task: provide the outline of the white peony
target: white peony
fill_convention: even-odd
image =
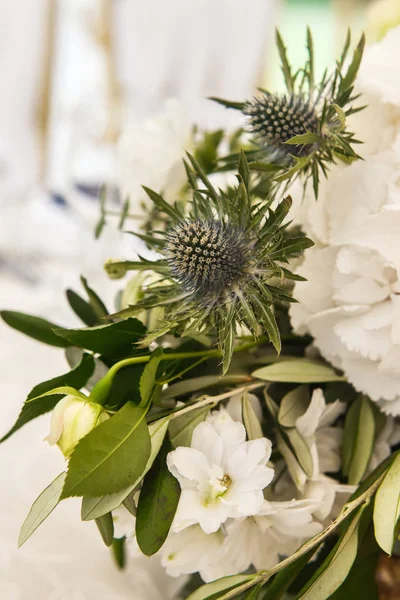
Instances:
[[[359,147],[366,160],[332,167],[329,179],[322,182],[318,202],[308,194],[299,210],[297,221],[316,243],[315,247],[307,251],[298,273],[306,278],[307,282],[296,284],[294,294],[300,304],[291,306],[292,325],[299,332],[310,332],[322,354],[344,373],[357,390],[370,396],[387,414],[400,415],[400,124],[400,64],[390,58],[400,51],[400,28],[391,31],[382,42],[367,48],[357,83],[358,90],[368,94],[363,100],[372,104],[369,108],[355,116],[354,126],[358,139],[368,138],[367,148]]]
[[[142,188],[142,184],[162,194],[167,201],[176,200],[175,195],[179,193],[186,181],[185,169],[182,160],[185,154],[185,150],[190,150],[192,145],[192,130],[188,116],[184,106],[178,100],[170,99],[165,104],[164,113],[144,121],[133,121],[125,127],[120,137],[117,148],[119,185],[123,200],[128,196],[131,203],[131,212],[140,215],[144,206],[150,207],[152,203]]]
[[[246,442],[246,432],[243,425],[232,420],[224,410],[219,417],[214,416],[212,423],[208,421],[201,423],[194,429],[190,448],[180,447],[169,453],[167,460],[168,468],[179,481],[182,491],[173,526],[175,531],[198,523],[205,533],[214,533],[230,517],[236,518],[258,514],[264,502],[263,490],[272,480],[275,471],[266,465],[271,455],[271,442],[265,438]]]

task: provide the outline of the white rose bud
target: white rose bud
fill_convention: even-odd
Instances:
[[[100,404],[90,402],[73,395],[66,395],[55,407],[52,414],[50,428],[50,433],[45,439],[51,445],[57,444],[66,458],[69,458],[72,452],[80,439],[86,435],[99,424],[109,418],[110,416]]]

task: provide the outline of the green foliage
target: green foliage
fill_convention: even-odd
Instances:
[[[274,364],[263,367],[253,372],[252,376],[256,378],[271,382],[275,381],[280,382],[303,383],[319,383],[344,380],[344,378],[336,374],[335,370],[324,362],[305,358],[298,359],[294,359],[288,360],[277,360]]]
[[[66,475],[67,473],[63,472],[55,478],[51,484],[40,494],[33,504],[27,517],[22,525],[18,540],[18,547],[21,547],[41,524],[52,512],[59,502]]]
[[[117,359],[131,355],[135,345],[143,336],[146,330],[143,324],[138,320],[134,318],[125,319],[127,320],[81,329],[64,329],[58,328],[55,330],[60,339],[64,338],[68,343],[98,353],[116,360]]]
[[[169,440],[165,437],[162,447],[151,468],[145,477],[138,503],[136,522],[136,537],[139,547],[145,555],[150,556],[156,553],[163,545],[169,532],[178,504],[181,490],[178,481],[169,471],[166,460],[168,452],[173,449]]]
[[[361,481],[369,463],[374,448],[375,438],[375,418],[372,403],[367,397],[360,395],[351,406],[347,412],[344,429],[342,451],[342,471],[345,476],[348,476],[348,482],[352,485],[357,484]]]
[[[149,425],[149,429],[151,444],[151,448],[150,455],[144,468],[135,481],[127,487],[116,493],[94,498],[90,497],[84,497],[82,503],[81,516],[82,520],[91,520],[99,517],[119,507],[124,501],[140,483],[146,474],[150,469],[160,449],[168,428],[169,422],[169,417],[164,417]]]
[[[385,477],[376,494],[373,518],[374,522],[375,538],[379,545],[387,554],[391,555],[397,531],[397,526],[400,515],[400,454],[398,453],[395,457],[385,476]]]
[[[0,315],[6,324],[20,332],[36,340],[49,345],[62,348],[66,348],[72,344],[68,341],[54,332],[60,327],[42,318],[15,311],[4,310],[0,311]]]
[[[227,592],[239,587],[242,584],[249,582],[254,578],[252,575],[235,575],[233,576],[225,577],[210,583],[204,585],[199,588],[188,597],[187,600],[210,600],[221,596],[216,596],[221,592]]]
[[[102,538],[105,545],[109,547],[112,545],[113,541],[114,528],[113,519],[111,513],[108,513],[100,517],[95,520],[97,526]]]
[[[62,494],[62,498],[73,496],[97,497],[118,492],[132,484],[143,472],[150,455],[151,447],[150,435],[145,419],[146,413],[141,409],[129,401],[113,417],[99,425],[79,441],[72,454],[69,464],[67,475]]]
[[[64,374],[39,384],[32,389],[24,403],[17,419],[12,428],[0,439],[0,443],[7,439],[21,427],[30,421],[43,414],[52,410],[63,396],[57,393],[43,396],[43,394],[60,387],[69,387],[79,389],[85,385],[93,373],[94,369],[94,358],[90,355],[84,354],[79,364],[72,370]]]

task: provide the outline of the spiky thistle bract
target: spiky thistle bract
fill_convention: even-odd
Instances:
[[[247,154],[251,160],[250,169],[258,172],[260,177],[267,178],[276,183],[285,182],[289,183],[301,173],[306,179],[312,177],[315,194],[317,197],[321,172],[326,176],[329,165],[339,159],[349,161],[360,158],[354,149],[354,145],[359,143],[347,126],[347,117],[365,108],[355,104],[359,96],[354,94],[354,83],[361,62],[365,41],[363,34],[353,54],[352,59],[348,60],[351,42],[350,32],[348,33],[342,54],[332,73],[325,72],[320,81],[316,81],[315,76],[313,43],[311,33],[308,28],[307,35],[308,58],[305,66],[293,73],[283,40],[277,31],[276,39],[286,88],[284,94],[275,94],[263,89],[253,99],[242,102],[232,102],[216,98],[212,99],[229,108],[240,110],[246,118],[247,129],[251,136],[253,147]],[[230,168],[233,156],[223,158],[222,168]]]
[[[161,257],[158,261],[108,262],[105,267],[110,276],[118,277],[130,270],[152,270],[160,276],[158,282],[145,288],[143,300],[114,316],[120,318],[144,309],[163,306],[165,313],[165,323],[157,330],[149,333],[143,342],[148,343],[171,330],[182,335],[207,333],[214,339],[222,351],[224,372],[229,365],[238,326],[245,326],[256,337],[265,333],[279,353],[281,346],[279,330],[274,316],[273,305],[275,301],[293,301],[283,283],[284,277],[298,279],[284,267],[290,258],[300,254],[313,243],[304,236],[289,237],[284,221],[291,206],[291,198],[283,198],[275,209],[271,208],[272,198],[267,202],[261,202],[252,196],[249,189],[249,171],[247,161],[243,152],[240,156],[237,186],[226,191],[216,190],[195,159],[188,154],[190,163],[184,163],[192,191],[192,200],[183,213],[178,205],[170,206],[157,192],[144,188],[158,209],[166,214],[169,224],[165,231],[142,236],[150,248],[157,250]]]

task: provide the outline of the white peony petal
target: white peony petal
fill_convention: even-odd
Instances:
[[[351,319],[346,319],[338,322],[335,326],[334,330],[344,345],[350,352],[359,354],[362,357],[368,358],[375,361],[382,358],[389,350],[391,345],[390,338],[390,327],[373,330],[366,330],[362,325],[362,320],[356,317]]]

